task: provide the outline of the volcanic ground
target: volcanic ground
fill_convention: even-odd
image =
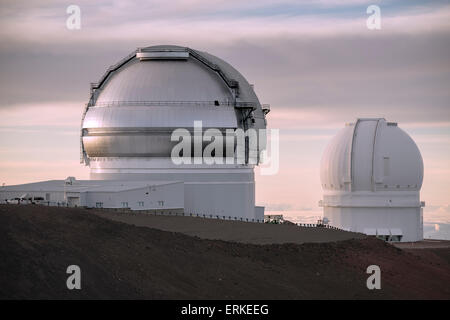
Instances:
[[[5,299],[397,299],[450,299],[450,249],[448,244],[433,246],[394,246],[377,239],[359,234],[320,228],[305,228],[287,225],[273,225],[177,216],[159,216],[119,213],[113,211],[50,207],[31,205],[0,205],[0,298]],[[81,269],[81,290],[68,290],[66,286],[67,275],[66,270],[69,265],[78,265]],[[366,268],[374,264],[381,268],[381,290],[368,290]]]

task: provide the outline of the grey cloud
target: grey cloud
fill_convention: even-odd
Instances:
[[[273,108],[280,107],[300,109],[315,109],[347,119],[359,116],[384,116],[400,121],[443,121],[450,119],[450,63],[449,59],[450,39],[448,32],[397,34],[381,31],[347,35],[337,35],[304,37],[281,34],[277,37],[261,36],[211,44],[197,39],[195,33],[188,39],[183,39],[183,44],[217,55],[228,61],[244,74],[255,87],[262,101],[272,104]],[[107,67],[139,46],[156,44],[151,33],[140,36],[138,41],[127,39],[116,41],[89,38],[89,31],[82,29],[79,36],[69,32],[65,41],[52,44],[27,43],[15,38],[2,39],[0,46],[0,61],[3,69],[0,75],[0,106],[34,102],[75,101],[88,101],[89,83],[97,81]]]
[[[258,42],[246,40],[228,47],[225,54],[234,65],[244,72],[250,80],[255,82],[260,97],[274,106],[282,106],[294,108],[316,108],[320,110],[363,115],[375,113],[402,116],[408,121],[440,121],[450,119],[450,96],[448,88],[450,81],[450,63],[448,56],[450,49],[450,37],[446,34],[422,34],[417,36],[409,35],[388,35],[376,37],[346,36],[348,37],[297,39],[293,38],[277,39],[265,39]]]

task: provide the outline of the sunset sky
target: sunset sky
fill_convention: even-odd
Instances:
[[[270,103],[272,111],[268,115],[268,127],[280,129],[280,172],[272,176],[256,176],[257,203],[271,210],[316,215],[320,210],[316,204],[321,198],[319,167],[321,155],[328,141],[346,123],[361,117],[382,117],[397,123],[412,136],[421,150],[425,167],[425,176],[421,197],[426,202],[425,221],[450,223],[450,1],[366,1],[362,0],[280,1],[180,0],[168,1],[32,1],[19,0],[0,2],[0,184],[10,185],[49,179],[63,179],[70,175],[82,179],[89,179],[88,169],[79,163],[79,134],[82,110],[89,97],[89,84],[97,81],[107,68],[138,47],[162,44],[175,44],[209,52],[229,62],[253,84],[262,103]],[[81,8],[81,30],[66,29],[66,8],[73,3]],[[373,4],[381,7],[381,30],[370,30],[366,27],[367,7]]]

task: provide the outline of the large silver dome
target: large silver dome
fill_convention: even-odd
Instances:
[[[170,135],[175,128],[192,129],[194,121],[202,121],[203,128],[234,129],[241,128],[245,130],[249,128],[262,129],[266,126],[265,113],[252,87],[240,73],[226,62],[210,54],[179,46],[154,46],[138,49],[117,64],[110,67],[100,81],[91,87],[91,97],[83,115],[81,138],[82,159],[87,165],[91,157],[168,157],[175,142],[170,142]],[[263,149],[266,141],[261,141],[258,148]]]

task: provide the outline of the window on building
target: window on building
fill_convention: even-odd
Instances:
[[[158,201],[158,205],[161,207],[165,206],[164,205],[164,201]]]
[[[123,208],[128,208],[128,202],[123,202],[121,203]]]
[[[103,202],[96,202],[96,208],[102,208],[103,206]]]
[[[139,201],[138,204],[139,207],[144,207],[144,201]]]

